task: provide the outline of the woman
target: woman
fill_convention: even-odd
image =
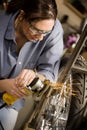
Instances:
[[[6,13],[2,12],[0,15],[0,47],[0,93],[6,92],[14,96],[15,97],[20,99],[12,105],[10,106],[3,107],[0,111],[0,120],[1,124],[4,129],[5,130],[13,130],[15,123],[17,118],[18,112],[23,106],[24,102],[24,96],[28,96],[25,92],[23,88],[31,83],[36,76],[36,71],[38,76],[43,82],[46,78],[53,82],[56,82],[58,74],[58,71],[59,65],[63,50],[63,31],[60,23],[57,19],[57,7],[55,1],[56,0],[11,0],[8,4],[7,8]],[[3,27],[2,25],[3,22]]]

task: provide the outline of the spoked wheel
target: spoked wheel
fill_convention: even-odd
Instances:
[[[87,130],[87,124],[86,126],[87,122],[87,75],[83,73],[79,72],[78,73],[74,71],[72,73],[72,80],[73,78],[72,84],[72,88],[75,92],[75,94],[76,95],[72,96],[71,101],[70,110],[68,119],[67,123],[66,130]],[[81,58],[80,56],[80,58],[77,62],[76,64],[78,64],[82,67],[84,66],[84,62]]]

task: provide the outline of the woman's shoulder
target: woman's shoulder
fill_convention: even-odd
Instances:
[[[63,29],[61,24],[59,20],[57,19],[56,19],[53,30],[55,30],[57,32],[63,32]]]
[[[0,17],[4,15],[5,15],[5,10],[4,9],[0,9]],[[0,18],[0,20],[1,20],[1,19]]]
[[[10,16],[6,14],[7,13],[3,10],[0,10],[0,44],[3,39],[7,26],[10,19]],[[2,25],[3,25],[3,26],[2,27]]]
[[[3,8],[1,11],[0,9],[0,23],[4,22],[5,24],[7,22],[9,17],[11,16],[9,14],[8,16]]]
[[[54,25],[54,26],[50,35],[49,34],[49,38],[53,39],[56,38],[58,39],[60,36],[63,36],[63,29],[61,24],[59,20],[57,18]]]

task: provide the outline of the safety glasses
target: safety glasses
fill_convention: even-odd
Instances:
[[[48,31],[46,31],[40,30],[35,27],[30,23],[29,24],[29,29],[35,34],[42,34],[46,35],[50,33],[51,33],[52,30]]]

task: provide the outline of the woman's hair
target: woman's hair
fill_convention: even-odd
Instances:
[[[11,0],[8,4],[8,6],[6,12],[9,13],[15,13],[17,11],[23,10],[25,13],[24,18],[29,21],[33,21],[38,20],[36,21],[40,20],[49,19],[53,19],[55,20],[57,16],[57,6],[55,0]]]

